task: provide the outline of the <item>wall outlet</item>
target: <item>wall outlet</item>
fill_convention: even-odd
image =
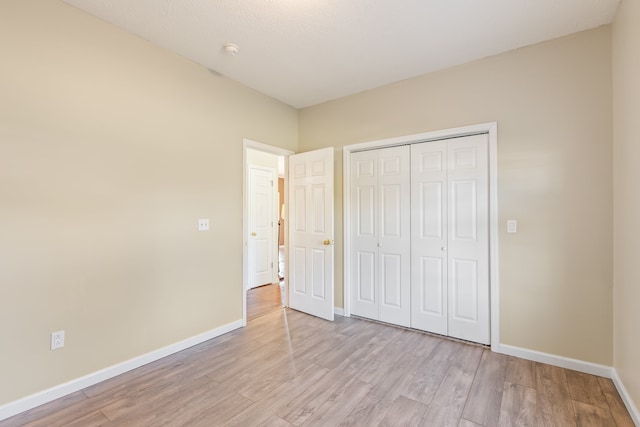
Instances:
[[[65,331],[60,331],[56,332],[51,333],[51,350],[53,350],[64,347],[65,341]]]
[[[209,229],[209,219],[199,219],[198,222],[198,230],[201,231],[208,231]]]

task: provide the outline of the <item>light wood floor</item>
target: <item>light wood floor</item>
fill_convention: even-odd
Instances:
[[[281,310],[284,305],[284,301],[283,282],[279,284],[273,284],[257,287],[252,289],[247,292],[247,320],[250,321],[277,310]]]
[[[337,317],[336,322],[329,322],[287,309],[273,312],[249,322],[248,326],[88,388],[0,423],[0,426],[178,426],[251,425],[274,426],[306,425],[327,426],[503,426],[633,426],[632,422],[610,380],[494,353],[479,347],[353,318]]]

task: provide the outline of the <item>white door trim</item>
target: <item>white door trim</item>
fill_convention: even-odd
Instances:
[[[499,348],[500,339],[499,334],[499,284],[498,233],[497,156],[497,121],[480,124],[397,137],[343,146],[343,261],[344,269],[343,273],[344,311],[345,316],[351,316],[350,303],[350,240],[350,196],[349,198],[351,153],[356,151],[446,139],[477,134],[488,134],[489,142],[489,254],[490,295],[491,347]]]
[[[247,322],[246,299],[246,290],[249,282],[248,243],[247,239],[248,233],[248,218],[247,214],[249,201],[248,178],[247,149],[255,150],[286,157],[295,153],[292,151],[247,139],[243,139],[243,156],[242,160],[243,164],[243,230],[242,234],[243,248],[243,263],[242,268],[243,272],[242,289],[242,327],[246,326]],[[288,306],[288,270],[288,233],[285,227],[284,239],[285,245],[285,271],[285,305]],[[286,204],[288,198],[288,191],[286,183],[287,167],[288,162],[285,162],[285,192],[284,199]]]

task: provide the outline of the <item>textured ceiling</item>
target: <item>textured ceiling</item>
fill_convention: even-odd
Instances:
[[[506,51],[609,23],[613,19],[619,0],[63,0],[68,3],[139,36],[297,108],[308,106]],[[240,49],[236,56],[227,55],[221,46],[226,42],[236,43]]]

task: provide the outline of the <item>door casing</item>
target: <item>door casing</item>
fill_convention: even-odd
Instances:
[[[343,261],[344,269],[343,274],[344,316],[351,316],[350,299],[350,279],[351,275],[350,256],[351,215],[350,198],[351,153],[355,151],[434,141],[478,134],[487,134],[489,141],[489,252],[490,323],[491,346],[498,349],[500,343],[499,330],[499,285],[498,230],[497,159],[497,121],[480,124],[423,133],[366,142],[345,146],[343,148]]]

